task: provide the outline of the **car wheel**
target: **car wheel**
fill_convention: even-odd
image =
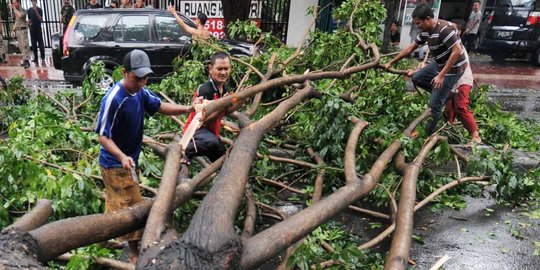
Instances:
[[[535,66],[540,66],[540,47],[535,51],[537,52],[533,53],[532,57],[532,61]]]
[[[109,90],[114,84],[115,83],[112,75],[113,71],[109,69],[105,69],[105,71],[102,78],[98,83],[98,85],[99,89],[105,92]]]

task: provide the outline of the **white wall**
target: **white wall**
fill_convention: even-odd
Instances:
[[[308,8],[314,6],[318,4],[318,0],[291,0],[290,6],[288,27],[286,44],[290,46],[296,47],[303,37],[305,33],[313,19],[313,15],[308,15],[307,12]],[[312,31],[314,28],[312,26]]]

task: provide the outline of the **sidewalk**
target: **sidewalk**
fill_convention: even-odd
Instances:
[[[0,74],[4,79],[8,80],[18,75],[22,76],[26,80],[60,81],[64,81],[63,72],[62,70],[57,70],[54,68],[51,51],[50,49],[46,49],[46,56],[45,61],[41,61],[38,63],[31,62],[31,66],[26,69],[20,66],[23,57],[19,54],[7,54],[8,62],[6,63],[0,63]]]
[[[493,84],[499,89],[524,89],[535,90],[540,89],[540,68],[535,66],[528,60],[523,60],[507,59],[504,63],[498,64],[492,62],[490,56],[476,53],[471,53],[470,58],[471,67],[475,78],[480,84]]]

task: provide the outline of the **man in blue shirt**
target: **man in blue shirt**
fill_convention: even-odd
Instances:
[[[141,150],[143,134],[144,114],[148,113],[151,115],[158,112],[168,115],[178,115],[194,111],[193,107],[162,102],[155,94],[145,88],[149,74],[153,73],[150,67],[150,61],[146,53],[140,50],[133,50],[124,57],[123,79],[115,84],[103,98],[96,131],[99,135],[99,141],[101,145],[99,159],[100,167],[106,190],[106,212],[113,212],[134,205],[142,200],[135,170]],[[138,256],[138,244],[143,232],[140,230],[118,238],[128,242],[130,249],[130,258],[132,263],[136,263]]]

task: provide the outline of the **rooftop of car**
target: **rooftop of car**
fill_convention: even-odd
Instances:
[[[120,13],[124,14],[128,13],[133,13],[162,14],[167,15],[171,13],[167,10],[161,9],[156,9],[152,7],[138,8],[113,8],[105,7],[107,8],[91,9],[85,9],[77,10],[75,14],[76,16],[80,16],[80,14],[116,14]],[[196,23],[183,13],[177,12],[187,23],[189,26],[194,27]]]

